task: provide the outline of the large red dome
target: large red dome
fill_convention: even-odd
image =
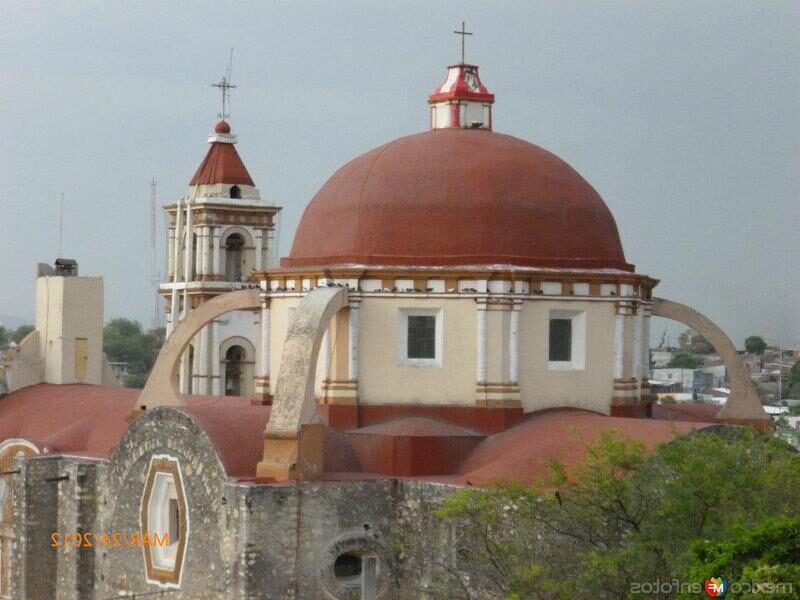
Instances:
[[[626,263],[615,220],[598,193],[568,164],[544,149],[514,137],[483,130],[441,129],[404,137],[374,149],[344,165],[321,188],[306,209],[297,230],[290,256],[281,260],[283,267],[319,266],[347,263],[371,265],[438,266],[504,264],[539,267],[576,268],[613,268],[633,271],[633,266]]]

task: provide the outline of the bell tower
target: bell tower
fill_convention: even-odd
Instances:
[[[166,304],[168,336],[189,311],[215,296],[242,287],[252,273],[276,265],[275,219],[281,208],[261,199],[261,195],[236,149],[237,139],[225,117],[216,124],[208,139],[210,145],[205,156],[191,180],[186,194],[175,202],[164,207],[169,217],[168,252],[168,280],[159,287]],[[257,393],[255,382],[258,347],[257,339],[259,312],[235,311],[213,322],[199,332],[182,359],[180,374],[180,391],[186,394],[253,395]]]

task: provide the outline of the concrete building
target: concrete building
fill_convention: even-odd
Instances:
[[[59,350],[43,353],[40,339],[5,368],[16,374],[31,356],[41,374],[0,399],[0,466],[4,466],[0,598],[88,600],[161,594],[172,599],[431,599],[443,574],[460,568],[448,541],[456,534],[432,518],[440,500],[463,486],[542,479],[554,457],[569,467],[583,459],[584,446],[609,429],[623,432],[650,447],[719,421],[767,427],[768,421],[730,339],[709,320],[688,307],[652,295],[657,282],[626,261],[614,218],[596,191],[567,163],[538,146],[492,130],[493,95],[481,81],[475,65],[457,64],[428,99],[431,131],[397,139],[343,165],[309,202],[290,251],[279,266],[271,265],[271,226],[277,208],[262,203],[234,148],[227,123],[217,124],[209,153],[191,184],[190,195],[167,208],[173,216],[171,281],[161,288],[169,307],[170,333],[143,391],[107,387],[98,373],[94,324],[103,323],[98,301],[88,303],[85,315],[71,316],[71,302],[60,302],[62,326]],[[726,406],[709,411],[663,409],[670,422],[653,418],[648,373],[649,316],[679,320],[709,339],[729,368],[732,392]],[[228,348],[243,347],[248,340],[254,378],[239,371],[239,398],[212,395],[230,391]],[[250,274],[250,287],[237,284],[240,275]],[[36,336],[52,331],[45,318]],[[54,285],[58,298],[72,288]]]

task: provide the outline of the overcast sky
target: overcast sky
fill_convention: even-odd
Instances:
[[[594,185],[615,215],[628,259],[639,271],[661,279],[657,294],[695,306],[725,328],[738,344],[751,332],[800,345],[798,242],[800,213],[800,2],[794,0],[711,1],[612,1],[376,2],[23,2],[0,1],[0,313],[33,319],[35,263],[53,261],[58,251],[59,195],[65,193],[63,255],[78,259],[82,273],[105,277],[106,317],[129,316],[149,325],[152,303],[149,282],[149,178],[157,177],[160,206],[182,195],[202,157],[219,108],[218,92],[208,85],[221,77],[234,46],[232,122],[242,156],[264,198],[282,206],[280,254],[286,255],[303,208],[333,171],[351,158],[389,140],[427,128],[426,95],[445,78],[445,67],[459,58],[459,38],[451,33],[464,18],[475,35],[467,41],[467,61],[479,63],[483,81],[496,95],[494,129],[534,142],[560,155]]]

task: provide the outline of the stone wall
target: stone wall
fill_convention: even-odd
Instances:
[[[348,600],[362,597],[359,591],[334,575],[333,564],[342,554],[377,557],[376,598],[383,600],[415,600],[432,597],[445,568],[454,560],[447,532],[431,515],[441,499],[457,488],[443,484],[385,479],[365,481],[312,481],[266,485],[228,480],[213,444],[192,417],[174,408],[153,409],[132,423],[109,461],[43,456],[26,460],[15,483],[14,518],[19,543],[15,563],[16,598],[35,600],[92,600],[164,590],[170,600],[236,599],[259,600]],[[154,454],[176,457],[182,470],[190,523],[186,556],[179,587],[166,588],[147,580],[142,547],[50,547],[52,533],[131,533],[139,531],[142,496],[150,460]]]

